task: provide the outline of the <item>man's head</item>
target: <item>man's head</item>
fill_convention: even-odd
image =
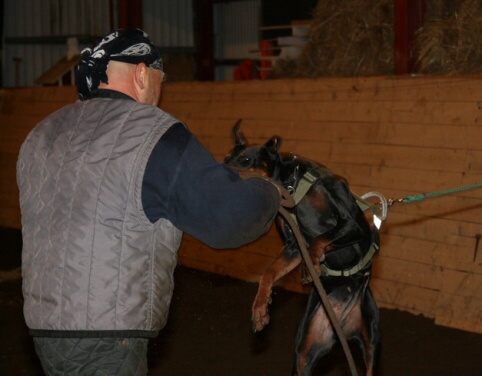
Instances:
[[[132,97],[139,102],[157,105],[159,101],[161,84],[165,76],[159,48],[152,43],[146,33],[138,29],[131,28],[123,30],[118,30],[104,37],[100,43],[92,49],[88,48],[84,49],[81,54],[81,59],[77,67],[76,82],[80,99],[87,99],[100,88],[105,88],[120,91]]]

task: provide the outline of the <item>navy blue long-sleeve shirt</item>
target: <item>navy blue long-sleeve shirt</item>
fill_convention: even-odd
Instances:
[[[183,124],[179,123],[173,126],[163,135],[154,149],[147,164],[142,189],[142,200],[145,213],[153,223],[162,217],[168,219],[178,228],[214,248],[234,248],[255,240],[269,229],[277,213],[279,205],[279,195],[275,187],[261,179],[242,179],[236,171],[214,159],[210,152],[205,149]]]

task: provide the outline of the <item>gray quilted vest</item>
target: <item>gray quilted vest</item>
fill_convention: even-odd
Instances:
[[[141,201],[142,180],[150,153],[164,132],[178,120],[156,107],[142,104],[130,100],[98,98],[67,106],[48,117],[33,129],[21,147],[17,168],[23,235],[22,270],[25,320],[33,336],[122,336],[153,337],[165,325],[173,288],[173,275],[182,233],[164,218],[153,224],[145,216]]]

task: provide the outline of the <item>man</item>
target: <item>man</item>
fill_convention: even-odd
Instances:
[[[77,83],[80,100],[57,111],[36,126],[23,143],[18,160],[17,172],[22,216],[23,250],[22,270],[25,318],[46,374],[51,375],[146,375],[148,339],[155,337],[165,324],[173,289],[173,278],[182,232],[187,232],[213,248],[233,248],[255,240],[269,229],[278,209],[279,195],[275,187],[261,179],[242,180],[235,171],[216,161],[180,121],[158,108],[162,83],[165,77],[159,50],[140,29],[127,29],[114,32],[106,37],[93,49],[83,50],[77,73]]]

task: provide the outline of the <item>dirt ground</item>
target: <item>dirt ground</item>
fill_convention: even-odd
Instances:
[[[306,302],[306,295],[289,292],[279,288],[274,290],[270,325],[262,332],[255,334],[251,331],[250,308],[257,286],[254,284],[178,266],[176,273],[176,285],[167,326],[156,339],[151,342],[149,353],[149,375],[192,376],[278,376],[291,374],[295,332]],[[447,328],[434,325],[432,320],[398,311],[381,309],[381,328],[383,345],[378,374],[384,376],[474,376],[482,374],[482,335]],[[21,242],[18,231],[0,228],[0,375],[24,375],[39,376],[43,375],[22,317],[21,281],[19,271]],[[330,355],[322,359],[313,374],[327,376],[350,375],[343,352],[337,347]],[[359,375],[364,374],[359,352],[354,346],[353,350],[356,361],[360,364]]]

